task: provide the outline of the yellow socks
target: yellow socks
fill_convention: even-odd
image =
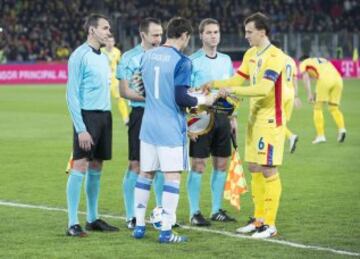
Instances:
[[[324,119],[322,109],[322,104],[320,103],[316,103],[314,106],[314,111],[313,118],[317,135],[318,136],[324,136]]]
[[[265,224],[269,225],[270,226],[274,226],[279,205],[280,198],[282,189],[279,175],[278,173],[270,177],[266,178],[265,179],[265,203],[264,201],[265,209]]]
[[[342,113],[337,105],[329,105],[329,110],[339,130],[340,129],[345,129],[345,127],[344,118]]]
[[[252,197],[254,205],[254,217],[257,219],[264,219],[265,213],[265,208],[264,204],[265,198],[265,179],[262,173],[261,172],[257,173],[258,172],[254,173],[251,173],[252,177],[251,183]]]
[[[125,99],[120,97],[119,99],[118,97],[118,108],[121,116],[125,124],[129,121],[129,113],[128,109],[127,102]]]

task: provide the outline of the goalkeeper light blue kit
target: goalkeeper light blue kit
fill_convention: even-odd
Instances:
[[[176,103],[175,98],[175,86],[189,86],[191,74],[191,61],[185,56],[173,47],[162,46],[157,48],[150,50],[145,53],[141,62],[141,71],[145,87],[146,99],[145,110],[140,135],[141,141],[157,146],[176,147],[186,145],[187,135],[187,127],[185,113]]]
[[[132,108],[128,125],[128,149],[129,155],[128,157],[129,161],[140,161],[140,145],[139,134],[144,110],[145,102],[130,100],[130,105]],[[129,83],[129,87],[135,90],[136,85],[133,83],[134,75],[140,76],[140,61],[146,50],[139,44],[132,49],[124,53],[117,69],[116,77],[120,80],[127,80]],[[135,217],[134,212],[134,191],[139,172],[128,169],[125,171],[123,182],[123,188],[126,216],[129,228],[133,227]],[[158,171],[155,176],[154,183],[154,190],[156,197],[156,205],[161,208],[162,198],[162,194],[164,178],[162,172]]]

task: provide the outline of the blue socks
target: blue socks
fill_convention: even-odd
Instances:
[[[126,214],[127,221],[128,220],[132,219],[135,215],[134,214],[134,192],[136,183],[138,176],[136,172],[129,170],[125,172],[125,173],[123,181],[123,191]]]
[[[93,169],[88,169],[85,179],[85,189],[87,200],[87,222],[91,223],[98,219],[98,201],[100,186],[100,180],[101,172]]]
[[[200,202],[200,196],[201,188],[202,174],[191,170],[188,175],[187,182],[187,187],[188,197],[190,208],[190,217],[191,217],[200,210],[199,204]]]
[[[217,170],[213,170],[212,174],[211,175],[211,182],[212,202],[212,214],[214,214],[218,212],[222,207],[223,196],[226,179],[226,172]]]
[[[156,201],[156,206],[158,207],[162,207],[162,195],[164,183],[164,173],[160,171],[157,171],[155,174],[153,182],[155,195]]]
[[[66,190],[67,199],[68,213],[68,225],[69,227],[76,224],[79,224],[78,215],[78,209],[80,198],[82,186],[82,182],[84,175],[84,173],[82,173],[73,169],[71,169],[68,178]]]

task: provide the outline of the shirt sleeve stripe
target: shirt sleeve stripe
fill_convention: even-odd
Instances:
[[[249,75],[248,75],[244,73],[239,70],[237,72],[238,76],[239,75],[245,78],[245,79],[249,79]]]
[[[308,65],[305,67],[305,71],[307,71],[311,72],[311,71],[315,73],[317,79],[319,76],[319,74],[317,70],[314,66]]]

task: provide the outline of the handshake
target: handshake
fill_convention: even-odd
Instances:
[[[228,97],[235,98],[238,102],[238,98],[234,96],[231,92],[231,88],[223,88],[216,92],[211,91],[212,87],[212,82],[208,82],[208,83],[202,85],[201,87],[191,91],[190,94],[198,99],[198,105],[212,106],[219,98],[223,98],[225,99]]]

